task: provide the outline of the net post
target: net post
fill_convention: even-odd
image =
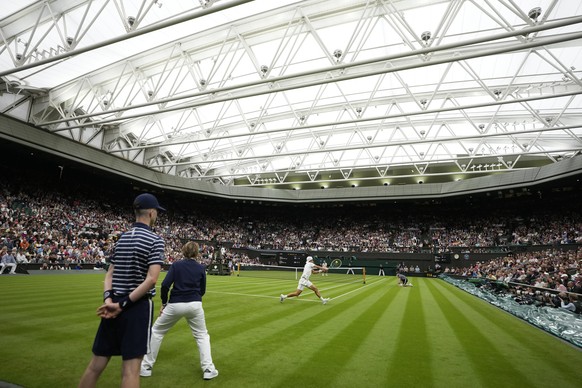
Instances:
[[[366,269],[367,268],[363,267],[363,284],[366,284]]]
[[[240,271],[241,263],[239,263],[241,262],[237,263],[237,277],[241,276],[240,275]]]

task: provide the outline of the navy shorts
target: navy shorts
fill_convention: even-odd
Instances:
[[[149,297],[146,297],[137,302],[130,308],[124,311],[117,317],[113,319],[102,319],[95,338],[92,350],[95,355],[107,357],[121,355],[123,360],[127,360],[141,357],[149,352],[149,347],[153,317],[153,303]],[[117,302],[119,298],[115,297],[112,301]]]

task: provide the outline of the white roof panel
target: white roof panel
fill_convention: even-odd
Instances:
[[[4,111],[22,119],[26,109],[11,107],[22,96],[29,98],[31,124],[121,157],[133,158],[158,171],[177,174],[185,170],[195,171],[189,177],[232,185],[290,187],[318,188],[322,184],[350,185],[355,175],[360,185],[384,183],[388,166],[393,177],[436,174],[431,179],[469,179],[479,164],[495,165],[498,173],[547,164],[580,153],[582,70],[582,4],[574,1],[541,0],[485,1],[354,0],[350,1],[221,0],[187,1],[143,0],[131,2],[52,0],[9,2],[0,11],[0,27],[5,39],[0,46],[0,73],[3,91],[15,97],[0,99]],[[519,158],[521,165],[499,162]]]

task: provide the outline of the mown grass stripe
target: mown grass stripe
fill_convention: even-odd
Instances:
[[[582,351],[567,344],[538,328],[532,326],[496,307],[447,283],[437,282],[432,284],[462,308],[470,320],[478,322],[489,331],[488,336],[496,339],[495,345],[499,351],[505,353],[510,359],[519,359],[519,362],[515,362],[515,367],[528,376],[533,381],[539,382],[548,380],[548,376],[559,376],[567,386],[579,380],[582,375],[578,376],[572,374],[571,364],[568,360],[577,359],[582,361]],[[563,357],[548,357],[554,348],[558,348]],[[532,369],[529,365],[539,365]]]
[[[471,318],[466,315],[467,309],[453,304],[450,299],[434,285],[429,285],[432,289],[433,294],[437,303],[441,308],[450,326],[456,331],[458,340],[470,360],[472,370],[480,377],[485,386],[495,387],[504,386],[533,386],[534,382],[529,375],[520,371],[514,364],[520,361],[515,358],[507,357],[507,353],[500,351],[491,339],[495,338],[483,322]],[[486,348],[488,352],[479,352],[479,348]],[[445,351],[455,350],[449,346]]]
[[[394,312],[393,306],[396,299],[394,289],[387,288],[382,285],[380,298],[366,310],[362,317],[354,321],[349,329],[352,333],[356,332],[354,350],[347,353],[348,358],[344,366],[338,370],[337,374],[333,376],[331,387],[353,387],[358,386],[369,387],[376,386],[381,382],[391,378],[386,367],[386,360],[396,355],[396,349],[392,328],[387,323],[392,319]],[[364,330],[359,330],[363,323]]]
[[[432,387],[432,374],[430,362],[432,354],[432,350],[429,344],[424,313],[422,307],[423,301],[421,297],[422,284],[415,282],[415,287],[401,287],[395,286],[400,297],[400,301],[405,307],[404,313],[401,318],[400,327],[397,337],[398,339],[395,346],[395,356],[386,365],[390,378],[386,383],[392,386],[421,386]],[[418,374],[418,370],[423,370],[422,374]]]
[[[476,379],[471,367],[469,357],[459,341],[458,334],[454,328],[450,326],[444,312],[437,302],[434,294],[431,290],[434,280],[427,282],[423,296],[423,308],[425,312],[426,321],[426,325],[430,333],[429,341],[433,349],[431,360],[433,379],[435,386],[443,386],[478,387],[482,386],[479,379]]]
[[[520,344],[530,347],[533,352],[543,352],[547,343],[552,344],[557,338],[551,334],[533,326],[517,317],[466,292],[463,291],[459,293],[455,293],[456,297],[470,306],[475,306],[478,302],[480,308],[475,310],[480,316],[507,333],[507,337],[502,340],[506,341],[510,341],[514,344]],[[442,281],[435,284],[447,290],[458,290],[455,286]],[[541,342],[534,342],[530,341],[532,333],[544,334],[541,337],[546,339]]]
[[[313,364],[325,370],[332,368],[336,372],[328,374],[329,384],[324,386],[346,386],[355,382],[365,385],[366,377],[362,375],[357,363],[352,362],[353,358],[359,356],[360,348],[383,312],[381,306],[385,304],[383,297],[385,293],[381,287],[366,287],[363,292],[367,295],[365,299],[357,299],[355,304],[348,302],[331,306],[327,310],[323,315],[329,315],[331,309],[342,312],[332,320],[340,320],[341,324],[331,328],[326,324],[327,318],[310,326],[309,333],[299,331],[298,335],[300,339],[288,349],[279,349],[277,352],[282,359],[288,354],[298,354],[296,361],[293,369],[286,374],[280,374],[274,382],[275,387],[292,380],[299,386],[309,386],[311,381],[309,375],[302,374],[301,370],[308,370]],[[342,377],[339,381],[337,373],[342,373]]]

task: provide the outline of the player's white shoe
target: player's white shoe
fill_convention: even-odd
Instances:
[[[140,372],[140,376],[145,377],[150,377],[152,374],[152,368],[150,367],[141,366]]]
[[[212,371],[208,369],[206,369],[203,376],[204,380],[210,380],[219,375],[218,370],[215,369]]]
[[[280,300],[281,304],[286,298],[286,295],[282,294],[280,296]]]
[[[321,300],[323,305],[327,304],[327,302],[331,299],[329,298],[322,298]]]
[[[409,286],[412,287],[414,285],[411,283],[409,283]]]

